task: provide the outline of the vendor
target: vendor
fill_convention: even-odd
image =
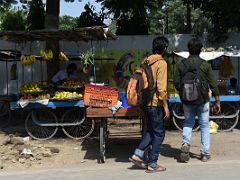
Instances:
[[[66,69],[61,70],[56,74],[55,74],[51,80],[54,83],[61,83],[65,81],[67,79],[73,79],[77,78],[77,72],[76,74],[77,66],[75,63],[70,63],[67,67]]]
[[[237,79],[233,77],[233,78],[230,79],[230,84],[227,88],[227,94],[231,94],[234,95],[239,93],[239,91],[237,85]]]

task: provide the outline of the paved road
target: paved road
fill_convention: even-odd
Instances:
[[[25,171],[5,172],[1,172],[0,177],[1,180],[51,180],[57,179],[62,180],[103,180],[116,180],[139,179],[149,179],[172,180],[170,179],[179,180],[194,180],[192,179],[201,180],[236,180],[240,179],[240,160],[213,160],[207,163],[203,163],[196,159],[195,159],[190,162],[186,164],[184,163],[168,163],[164,165],[168,168],[166,172],[150,174],[145,173],[144,170],[140,170],[133,167],[131,163],[118,163],[94,164],[90,166],[86,166],[82,165],[78,167],[70,168],[37,170]]]

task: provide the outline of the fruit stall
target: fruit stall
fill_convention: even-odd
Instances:
[[[237,79],[240,80],[239,73],[239,62],[240,52],[235,50],[220,48],[217,49],[213,48],[207,48],[202,50],[200,57],[210,63],[212,67],[212,69],[218,73],[218,77],[217,84],[220,91],[221,112],[219,114],[215,114],[213,108],[215,107],[211,105],[210,117],[210,121],[213,121],[217,123],[219,131],[230,131],[234,129],[238,122],[239,118],[239,107],[240,97],[239,92],[227,92],[227,83],[230,77],[237,73]],[[182,130],[183,122],[184,118],[183,109],[179,96],[176,89],[172,87],[169,92],[170,97],[169,98],[169,102],[172,106],[173,122],[177,129]],[[187,58],[189,55],[189,53],[185,51],[180,52],[174,52],[174,58]],[[230,58],[234,58],[238,61],[234,63],[238,65],[234,67]],[[193,130],[196,131],[200,128],[197,122],[196,122]],[[210,102],[214,102],[216,100],[211,96],[211,92],[209,92],[210,98]],[[238,90],[239,88],[239,82],[238,84]]]
[[[59,56],[59,60],[65,62],[73,60],[81,60],[85,64],[91,63],[93,80],[93,84],[86,84],[82,79],[68,80],[61,84],[57,85],[50,84],[43,78],[44,72],[42,72],[43,66],[53,58],[53,52],[50,50],[39,49],[39,55],[34,55],[30,52],[27,54],[12,55],[11,60],[16,61],[15,68],[16,73],[15,76],[16,86],[19,91],[15,96],[15,100],[7,100],[3,103],[6,107],[10,120],[11,111],[18,109],[27,109],[29,112],[25,120],[25,128],[27,132],[32,138],[42,140],[48,139],[54,136],[57,132],[58,128],[62,128],[63,132],[69,137],[76,139],[83,139],[87,137],[92,133],[95,126],[95,122],[99,123],[99,162],[105,162],[105,152],[106,140],[108,136],[107,123],[107,118],[120,117],[137,117],[142,119],[142,112],[137,108],[121,108],[114,113],[109,107],[113,107],[117,105],[119,97],[119,93],[117,89],[113,87],[98,85],[95,83],[96,77],[94,61],[100,58],[93,58],[89,62],[87,58],[92,57],[90,53],[82,54],[77,57],[72,58],[66,55],[64,52],[60,51]],[[114,40],[118,38],[106,28],[98,27],[83,28],[68,30],[39,30],[27,32],[18,31],[16,32],[10,32],[6,31],[0,32],[0,39],[2,39],[16,43],[39,41],[45,41],[48,39],[72,41],[97,41]],[[20,81],[19,71],[21,65],[23,74],[25,67],[30,67],[31,77],[33,72],[32,67],[33,63],[40,63],[41,75],[41,80],[36,82],[32,81],[28,82]],[[60,112],[60,116],[55,114]],[[14,51],[16,53],[16,45]]]
[[[94,119],[86,119],[86,109],[83,102],[84,84],[85,84],[81,79],[68,80],[59,85],[53,85],[42,78],[44,73],[42,70],[44,65],[53,58],[53,52],[50,50],[39,49],[39,55],[35,55],[30,52],[27,54],[13,53],[4,59],[0,58],[5,62],[7,67],[9,62],[15,61],[14,66],[13,73],[15,73],[15,80],[18,93],[14,95],[15,99],[1,98],[2,105],[5,113],[1,113],[2,117],[11,116],[11,110],[22,109],[28,109],[29,111],[25,121],[25,128],[29,135],[35,139],[47,139],[53,137],[56,133],[59,127],[62,128],[63,132],[68,136],[75,139],[81,139],[90,135],[94,127]],[[87,28],[83,28],[68,30],[48,30],[20,31],[4,31],[0,32],[0,39],[6,40],[15,43],[15,46],[13,52],[16,52],[16,43],[21,43],[37,41],[45,41],[50,39],[60,41],[92,41],[113,40],[118,38],[106,28],[98,27],[89,27]],[[32,65],[39,62],[41,71],[41,80],[36,82],[31,81],[25,83],[23,79],[20,80],[27,68],[31,71],[31,76],[33,76]],[[60,51],[59,56],[59,60],[65,62],[72,60],[65,53]],[[59,118],[52,109],[55,109],[63,112]],[[6,87],[10,86],[7,81]],[[21,66],[21,75],[19,70]],[[79,56],[77,60],[81,60]]]

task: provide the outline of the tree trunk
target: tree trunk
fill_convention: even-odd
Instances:
[[[45,29],[58,29],[59,27],[59,18],[60,0],[47,0],[46,3],[46,8],[45,25]],[[52,50],[54,55],[52,61],[48,62],[47,65],[47,78],[49,82],[53,76],[58,72],[60,64],[59,61],[58,57],[59,51],[59,42],[57,41],[51,40],[47,40],[46,43],[46,49],[50,49]]]
[[[190,0],[188,0],[187,5],[187,22],[186,33],[189,33],[190,35],[192,27],[191,22],[191,13]]]

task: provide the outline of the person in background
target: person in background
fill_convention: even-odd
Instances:
[[[168,107],[167,96],[167,65],[166,61],[162,57],[166,51],[169,43],[167,38],[162,36],[154,39],[152,43],[152,54],[143,61],[149,64],[152,69],[153,76],[155,89],[153,97],[150,103],[143,106],[143,111],[147,120],[147,130],[142,139],[139,145],[135,150],[133,155],[128,159],[132,162],[139,167],[145,169],[147,173],[158,172],[167,170],[166,168],[157,164],[158,158],[160,153],[160,149],[165,136],[164,119],[168,118],[170,115]],[[144,155],[148,149],[148,158],[145,163]]]
[[[57,75],[56,73],[51,80],[54,84],[58,83],[62,83],[67,79],[72,79],[77,78],[76,69],[77,71],[77,65],[75,63],[71,63],[69,64],[68,64],[67,68],[59,71],[58,73],[57,71]]]
[[[230,84],[227,88],[227,94],[232,95],[240,94],[239,93],[239,91],[237,85],[237,79],[233,77],[233,78],[230,79]]]
[[[210,110],[209,95],[204,94],[201,92],[202,97],[200,102],[195,103],[191,102],[185,103],[183,101],[183,106],[184,114],[185,118],[183,126],[183,135],[182,144],[180,157],[180,161],[184,162],[188,162],[190,158],[190,147],[192,135],[192,130],[195,123],[195,117],[197,116],[200,127],[201,133],[201,145],[200,149],[201,159],[202,162],[207,162],[210,158],[210,142],[209,119],[209,114]],[[186,67],[197,67],[200,78],[202,82],[202,88],[205,87],[206,91],[210,87],[212,94],[215,98],[216,113],[220,113],[220,105],[219,92],[216,81],[213,74],[212,69],[210,65],[207,61],[202,60],[199,55],[203,46],[201,41],[196,38],[192,38],[188,43],[188,48],[190,56],[186,59],[184,59],[177,64],[177,68],[174,77],[174,82],[176,89],[180,92],[185,87],[184,80],[184,76],[187,72],[191,72],[192,69]]]

